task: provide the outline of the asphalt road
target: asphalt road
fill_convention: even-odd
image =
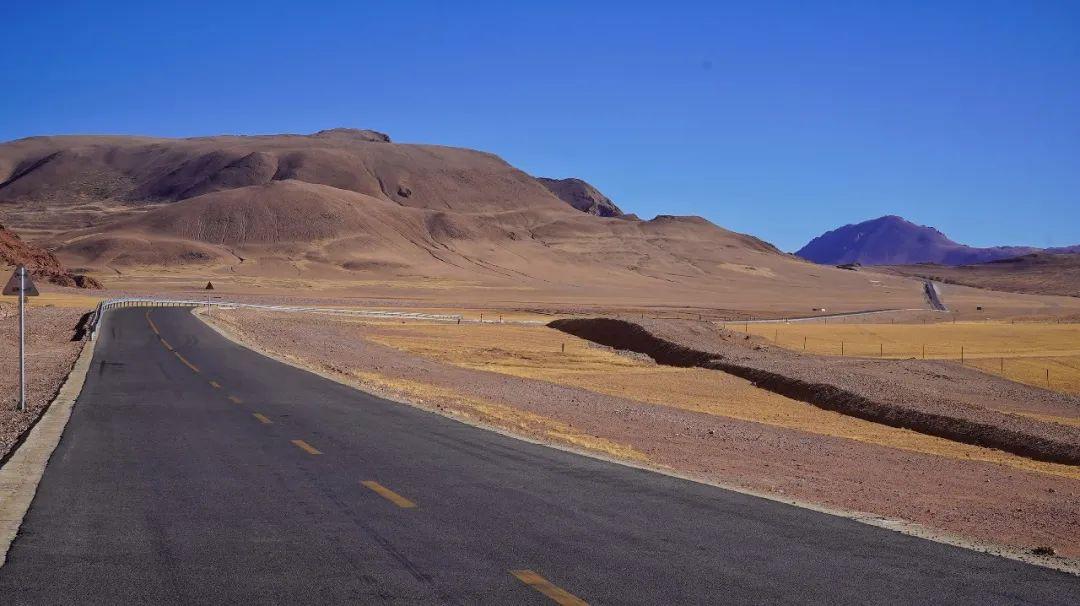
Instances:
[[[220,337],[183,309],[150,309],[151,328],[145,308],[109,312],[83,393],[0,575],[0,603],[374,603],[541,604],[578,599],[597,604],[896,603],[998,604],[1003,603],[1075,604],[1080,598],[1078,577],[898,534],[840,518],[533,445],[370,396],[250,352]]]
[[[933,309],[939,311],[948,311],[948,307],[941,300],[938,286],[932,280],[924,280],[924,286],[928,300],[932,308]]]

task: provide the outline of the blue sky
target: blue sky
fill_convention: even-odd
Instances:
[[[970,244],[1080,244],[1080,2],[895,2],[600,3],[290,2],[228,3],[82,2],[11,0],[0,9],[5,23],[0,49],[6,60],[0,75],[0,141],[38,134],[121,133],[181,136],[227,133],[311,132],[336,125],[378,129],[401,141],[465,146],[493,152],[534,175],[586,178],[630,212],[641,214],[698,214],[731,229],[752,233],[791,251],[826,229],[886,214],[900,214]]]

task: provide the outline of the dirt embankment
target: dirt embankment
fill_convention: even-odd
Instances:
[[[13,232],[0,225],[0,264],[13,266],[25,265],[33,277],[44,279],[59,286],[101,289],[102,285],[94,278],[84,275],[71,272],[50,252],[44,249],[27,243]]]
[[[30,306],[27,312],[26,342],[27,346],[27,411],[16,411],[18,392],[18,327],[15,306],[7,302],[0,302],[0,461],[4,460],[25,432],[41,415],[60,387],[81,351],[84,341],[73,340],[85,310],[71,308]]]
[[[1080,428],[1045,422],[995,410],[994,402],[1030,401],[1033,409],[1058,411],[1064,416],[1080,415],[1080,398],[1022,385],[943,362],[844,359],[834,359],[802,355],[761,344],[758,340],[700,323],[676,321],[644,321],[642,325],[621,320],[598,318],[558,320],[548,326],[603,345],[650,355],[660,364],[718,369],[751,381],[761,388],[829,410],[888,425],[973,445],[995,448],[1037,460],[1080,465]]]

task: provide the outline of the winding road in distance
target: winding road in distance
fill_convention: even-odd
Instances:
[[[717,604],[755,603],[888,604],[1076,604],[1080,593],[1079,577],[912,537],[845,519],[523,442],[372,396],[256,354],[226,340],[181,308],[129,308],[108,313],[87,382],[0,576],[2,604],[179,603]]]

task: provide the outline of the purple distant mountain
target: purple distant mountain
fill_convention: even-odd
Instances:
[[[920,263],[935,263],[943,265],[968,265],[1040,252],[1055,253],[1080,252],[1080,245],[1046,249],[1021,246],[1007,246],[978,248],[956,243],[934,228],[917,225],[897,216],[890,215],[852,225],[846,225],[815,238],[795,254],[800,257],[816,263],[825,264],[901,265]]]

